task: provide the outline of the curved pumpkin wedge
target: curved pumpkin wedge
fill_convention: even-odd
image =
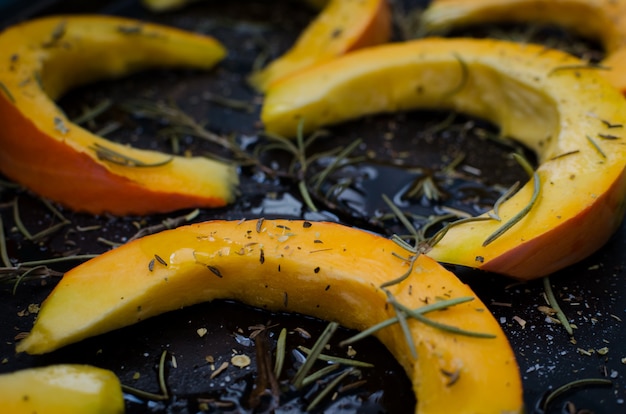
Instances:
[[[11,373],[0,375],[0,409],[1,413],[22,414],[82,414],[86,413],[101,414],[121,414],[125,411],[123,395],[119,379],[111,371],[87,365],[60,364],[43,367],[25,369]]]
[[[607,68],[602,70],[616,87],[626,94],[626,0],[506,0],[433,0],[421,16],[421,23],[425,31],[431,33],[443,33],[452,29],[466,26],[486,23],[509,22],[521,23],[532,22],[555,24],[589,38],[600,40],[608,56],[601,64]]]
[[[283,55],[258,72],[252,74],[249,79],[251,84],[259,91],[264,92],[270,85],[304,69],[330,60],[353,50],[389,41],[391,34],[391,12],[387,0],[331,0],[312,23],[301,34],[292,48]]]
[[[82,264],[67,273],[43,304],[32,331],[18,346],[18,350],[38,354],[172,310],[209,300],[228,298],[271,310],[297,312],[339,322],[346,327],[362,330],[395,316],[394,308],[387,303],[387,294],[379,286],[411,271],[405,280],[387,288],[397,301],[413,309],[436,301],[442,296],[448,299],[471,296],[475,300],[426,314],[432,320],[457,326],[467,330],[493,334],[494,338],[480,338],[456,335],[415,321],[408,321],[418,357],[414,359],[401,329],[397,324],[378,331],[377,335],[403,366],[412,382],[417,398],[417,412],[422,413],[516,413],[522,410],[522,395],[518,369],[512,350],[498,324],[470,288],[430,258],[419,255],[411,269],[408,262],[410,253],[389,239],[334,223],[276,220],[253,221],[215,221],[181,227],[136,240]],[[451,384],[450,373],[458,373],[458,380]]]
[[[268,131],[285,136],[294,136],[302,118],[307,131],[368,114],[424,108],[450,109],[486,119],[500,126],[502,135],[517,139],[536,152],[540,164],[537,170],[540,190],[533,207],[520,221],[490,243],[486,243],[490,237],[529,205],[536,186],[533,179],[499,207],[500,220],[475,221],[453,226],[429,254],[438,261],[474,267],[523,279],[532,279],[554,272],[586,257],[605,243],[621,222],[625,206],[626,180],[624,170],[626,163],[626,100],[596,70],[580,69],[581,61],[565,53],[535,45],[525,45],[493,40],[431,38],[406,43],[385,45],[355,52],[292,77],[269,90],[262,111],[262,119]]]
[[[234,167],[199,157],[188,158],[133,148],[106,140],[72,123],[53,102],[71,87],[107,78],[117,78],[140,70],[159,67],[183,67],[209,69],[225,56],[225,50],[216,40],[175,29],[122,18],[99,16],[57,16],[30,21],[7,29],[0,34],[0,107],[0,172],[39,194],[77,210],[93,213],[138,214],[173,211],[181,208],[222,206],[233,199],[238,178]]]

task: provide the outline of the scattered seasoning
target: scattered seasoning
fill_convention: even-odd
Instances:
[[[4,83],[0,82],[0,90],[6,95],[10,102],[14,104],[15,102],[15,101],[14,97],[8,88]]]
[[[257,233],[261,233],[263,224],[265,219],[262,217],[257,220],[256,229]]]
[[[261,264],[264,264],[265,260],[264,251],[263,249],[260,249],[260,254],[259,259]]]
[[[66,31],[66,27],[67,21],[63,20],[53,29],[50,40],[47,41],[42,44],[43,49],[44,48],[48,48],[53,46],[65,35]]]
[[[222,363],[219,368],[218,368],[210,374],[210,379],[213,379],[219,375],[228,368],[229,364],[229,363],[225,361],[225,362]]]
[[[320,268],[319,266],[314,269],[314,273],[316,274],[320,272]],[[325,289],[328,290],[329,286]]]
[[[148,267],[149,271],[152,272],[153,272],[155,264],[155,259],[151,259],[149,262]]]
[[[236,355],[231,358],[231,364],[239,368],[244,368],[250,365],[251,361],[250,357],[244,354],[238,354],[240,355]]]
[[[69,131],[65,123],[61,118],[57,116],[58,117],[54,117],[53,122],[54,120],[54,128],[63,135],[67,134]]]
[[[156,260],[157,261],[164,266],[167,267],[167,262],[162,258],[159,255],[155,254],[154,257]]]
[[[443,369],[440,369],[441,373],[448,378],[448,382],[446,384],[447,388],[453,385],[458,381],[460,377],[461,371],[460,369],[456,369],[456,370],[451,372]]]
[[[303,224],[303,228],[308,228],[312,227],[312,223],[308,221],[304,221]]]
[[[296,332],[303,338],[305,339],[309,339],[311,338],[311,334],[303,328],[297,327],[293,330]]]
[[[286,292],[284,292],[283,297],[283,303],[285,308],[289,307],[288,306],[288,293]]]
[[[516,315],[511,318],[516,321],[522,328],[525,328],[527,321]]]
[[[591,136],[587,135],[586,136],[586,137],[588,141],[594,148],[599,154],[601,157],[606,159],[607,158],[606,155],[602,149],[598,144]]]
[[[215,267],[210,265],[207,265],[207,268],[215,275],[220,278],[222,278],[222,275],[218,268]]]
[[[562,158],[579,153],[581,151],[577,150],[573,150],[555,156],[550,159],[549,161],[553,161]]]
[[[601,138],[607,140],[617,140],[621,138],[621,137],[609,134],[605,134],[600,133],[596,134]]]

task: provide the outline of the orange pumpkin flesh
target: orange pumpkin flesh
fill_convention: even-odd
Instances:
[[[511,0],[433,0],[421,16],[421,22],[426,32],[435,34],[466,26],[488,23],[509,22],[526,23],[531,22],[555,24],[589,38],[600,40],[607,54],[606,58],[601,64],[608,69],[601,70],[613,85],[626,95],[626,0]]]
[[[387,0],[331,0],[325,7],[315,20],[300,35],[292,48],[276,60],[260,71],[251,75],[250,81],[253,86],[260,91],[266,91],[270,85],[283,79],[308,67],[325,62],[356,49],[387,42],[391,35],[391,11]]]
[[[533,279],[549,274],[587,257],[605,243],[621,223],[626,205],[626,150],[624,130],[626,123],[626,100],[596,70],[584,68],[585,63],[564,53],[538,46],[491,40],[430,38],[411,42],[378,46],[355,52],[301,73],[269,89],[262,111],[262,118],[268,131],[285,136],[294,136],[301,121],[307,131],[369,114],[424,108],[433,108],[454,110],[489,120],[500,126],[502,135],[517,139],[536,152],[540,163],[537,172],[541,189],[537,201],[528,214],[491,243],[485,244],[492,234],[526,207],[533,193],[534,180],[530,181],[500,207],[500,220],[468,222],[452,227],[428,255],[440,261],[478,268],[523,279]]]
[[[122,414],[124,410],[124,398],[119,380],[112,371],[86,365],[68,364],[60,364],[27,369],[0,375],[0,412],[8,414]]]
[[[182,227],[133,241],[74,268],[66,274],[43,304],[32,331],[18,346],[18,351],[44,353],[91,336],[132,324],[161,313],[200,302],[222,298],[235,299],[250,305],[281,311],[298,312],[338,322],[347,327],[362,330],[395,316],[394,308],[387,303],[387,295],[379,286],[408,272],[410,253],[389,239],[333,223],[275,220],[259,221],[214,221]],[[473,301],[426,314],[433,320],[468,330],[493,334],[494,338],[476,338],[449,333],[413,320],[408,323],[418,357],[414,359],[401,328],[396,324],[379,331],[376,335],[390,350],[407,372],[417,396],[416,413],[518,413],[523,409],[521,381],[513,353],[498,323],[470,289],[432,259],[420,255],[406,280],[387,288],[397,301],[410,308],[418,308],[443,297],[450,299],[471,296]],[[447,373],[459,374],[453,385]]]
[[[144,214],[177,210],[181,208],[222,206],[233,200],[238,180],[235,167],[200,157],[188,158],[133,148],[108,141],[72,123],[53,102],[72,87],[106,78],[117,78],[141,70],[158,67],[185,67],[209,69],[225,56],[225,49],[214,39],[166,27],[116,17],[96,16],[60,16],[34,20],[9,28],[0,34],[0,73],[0,122],[4,126],[0,131],[0,172],[38,194],[76,210],[93,213]],[[149,166],[128,166],[101,158],[100,148],[110,149]]]

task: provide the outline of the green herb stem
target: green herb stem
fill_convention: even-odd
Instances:
[[[315,343],[310,353],[307,357],[305,362],[300,367],[292,380],[293,385],[298,389],[302,388],[303,381],[326,345],[334,333],[339,328],[339,324],[335,322],[330,322]]]
[[[543,278],[543,284],[545,293],[547,298],[550,305],[556,312],[557,317],[569,335],[573,337],[573,330],[566,316],[562,310],[560,306],[558,301],[555,296],[548,276]]]

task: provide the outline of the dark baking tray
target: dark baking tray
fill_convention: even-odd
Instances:
[[[198,399],[217,399],[235,404],[230,408],[211,408],[212,412],[236,412],[245,410],[245,397],[254,379],[256,362],[254,344],[249,341],[249,326],[272,323],[270,343],[274,344],[280,328],[302,328],[312,333],[312,339],[290,334],[290,345],[311,345],[326,323],[305,316],[272,313],[227,301],[214,301],[162,315],[137,325],[84,341],[45,356],[15,355],[15,338],[30,329],[36,314],[28,312],[29,305],[41,303],[56,282],[54,277],[43,280],[22,281],[12,293],[12,284],[0,288],[0,361],[0,372],[61,362],[89,363],[114,370],[123,383],[152,392],[159,392],[156,371],[161,353],[168,350],[167,383],[174,397],[166,402],[150,402],[127,398],[127,412],[198,412]],[[613,238],[593,256],[551,276],[552,285],[566,315],[577,326],[573,341],[561,326],[552,322],[537,308],[546,304],[542,281],[521,283],[499,276],[455,267],[451,267],[481,297],[502,325],[516,353],[524,385],[524,399],[530,413],[546,392],[572,381],[590,378],[610,379],[613,385],[604,387],[585,386],[572,389],[554,401],[548,412],[566,412],[573,407],[598,413],[625,413],[626,333],[623,324],[626,317],[626,226],[622,226]],[[133,97],[172,101],[198,119],[205,120],[214,132],[253,139],[258,136],[258,99],[244,81],[260,51],[268,50],[274,57],[287,48],[314,13],[297,2],[231,1],[205,1],[172,13],[153,16],[134,1],[81,1],[20,2],[6,8],[1,23],[5,26],[37,15],[92,12],[130,16],[212,34],[227,45],[230,56],[212,72],[178,71],[153,71],[114,82],[104,82],[74,90],[58,103],[71,115],[110,96],[117,103]],[[449,132],[438,133],[433,141],[422,133],[446,122],[449,114],[426,111],[374,116],[329,129],[331,137],[317,142],[315,149],[320,151],[363,138],[363,152],[376,153],[376,160],[363,169],[345,170],[345,174],[360,177],[373,170],[379,175],[360,180],[348,199],[325,205],[320,214],[306,210],[293,181],[262,178],[247,168],[241,171],[241,198],[225,209],[201,210],[195,221],[219,218],[234,219],[264,217],[278,217],[334,220],[386,234],[401,227],[385,228],[368,218],[387,208],[380,198],[381,191],[396,196],[416,175],[389,162],[406,153],[406,164],[436,170],[462,151],[466,156],[463,164],[483,172],[480,176],[453,183],[448,190],[452,206],[466,209],[492,202],[494,196],[489,190],[494,184],[509,185],[525,175],[508,161],[509,148],[484,138],[497,130],[476,120],[457,117]],[[61,211],[73,223],[40,243],[27,242],[16,230],[10,203],[17,197],[23,222],[32,232],[51,226],[55,219],[37,197],[22,189],[1,186],[0,202],[10,256],[17,261],[56,257],[79,247],[81,253],[101,253],[111,248],[98,237],[121,243],[137,232],[135,221],[151,226],[188,211],[168,215],[116,218]],[[376,368],[363,371],[367,384],[319,407],[328,412],[412,412],[414,402],[409,380],[384,348],[374,339],[356,345],[358,359],[374,362]],[[132,117],[115,107],[97,120],[99,127],[113,120],[123,124],[110,138],[143,146],[155,146],[165,151],[172,150],[167,141],[151,139],[163,125]],[[252,358],[250,369],[231,368],[212,381],[206,356],[212,355],[218,363],[230,359],[233,349]],[[205,93],[256,103],[248,112],[218,105]],[[280,412],[301,412],[308,396],[285,396]],[[184,139],[182,146],[196,153],[225,152],[197,139]],[[421,200],[409,206],[422,213],[433,207]],[[72,262],[50,266],[59,273],[71,268]],[[406,11],[425,2],[403,2]],[[206,327],[208,334],[200,338],[195,330]],[[102,226],[96,231],[76,231],[94,225]],[[343,329],[334,342],[351,333]]]

